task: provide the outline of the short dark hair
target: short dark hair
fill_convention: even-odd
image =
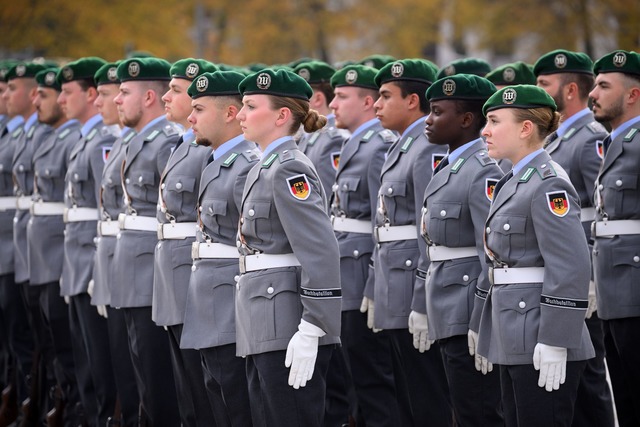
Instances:
[[[411,94],[415,94],[418,95],[420,102],[420,111],[427,115],[430,111],[430,106],[429,102],[426,98],[425,94],[430,85],[425,82],[421,82],[410,80],[396,80],[389,82],[396,84],[400,88],[402,97],[405,98]]]
[[[584,73],[561,73],[562,79],[562,85],[564,86],[572,82],[576,83],[578,89],[578,93],[581,100],[588,100],[588,95],[593,88],[595,84],[595,78],[592,74]]]
[[[486,119],[482,112],[482,108],[485,102],[486,101],[480,100],[455,100],[455,107],[457,113],[462,114],[469,112],[474,115],[474,128],[479,134],[486,123]]]

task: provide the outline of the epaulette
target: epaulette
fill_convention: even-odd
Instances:
[[[496,164],[496,161],[490,157],[489,157],[487,152],[485,151],[481,151],[475,155],[476,160],[484,167],[492,164]]]
[[[375,133],[375,131],[373,130],[368,130],[365,134],[360,140],[366,142],[370,140],[370,139]]]
[[[585,126],[593,133],[599,133],[606,132],[606,130],[602,124],[596,121],[594,121],[590,123]]]
[[[222,163],[222,166],[227,167],[231,166],[237,158],[238,158],[239,154],[235,152],[231,152],[227,157]]]
[[[58,134],[58,139],[62,139],[66,137],[71,131],[71,129],[69,128],[65,128],[63,131]]]
[[[128,133],[124,136],[123,140],[123,143],[128,143],[136,134],[136,133],[132,131]]]
[[[13,131],[12,136],[12,138],[16,138],[17,137],[22,133],[23,129],[22,127],[18,127],[17,129]]]
[[[541,164],[540,169],[536,170],[540,176],[543,180],[548,178],[557,176],[557,174],[555,170],[551,164],[546,163],[542,165]]]
[[[27,137],[30,138],[32,137],[35,131],[35,124],[33,127],[32,125],[28,132]]]
[[[273,163],[278,156],[278,154],[276,153],[271,153],[268,158],[263,162],[261,166],[264,168],[269,168]]]
[[[293,150],[284,150],[281,156],[279,156],[280,163],[285,163],[283,162],[289,161],[295,159],[295,151]]]
[[[391,131],[387,129],[384,129],[378,133],[381,137],[385,143],[391,143],[395,142],[396,138],[395,134]]]
[[[93,128],[87,136],[86,139],[86,141],[90,141],[94,138],[97,133],[98,132],[96,128]]]
[[[246,150],[242,152],[242,154],[249,162],[253,162],[259,159],[259,155],[253,150]]]
[[[563,140],[567,140],[571,138],[576,133],[576,129],[577,128],[573,127],[569,129],[562,137]]]
[[[522,176],[519,180],[519,182],[528,182],[533,174],[536,172],[536,168],[532,167],[529,167]]]
[[[160,134],[160,131],[156,129],[157,130],[152,131],[145,139],[145,141],[151,142],[152,141]]]
[[[402,145],[400,149],[401,152],[408,152],[408,151],[412,145],[415,140],[416,139],[412,137],[408,137],[404,143]]]
[[[633,128],[629,130],[629,131],[624,137],[623,141],[625,142],[629,142],[634,139],[635,135],[637,134],[640,129],[636,128]]]
[[[307,146],[313,146],[320,135],[320,132],[313,132],[315,133],[311,134],[307,142]]]
[[[451,173],[457,173],[461,167],[466,161],[467,159],[460,157],[459,157],[451,167],[451,170],[450,168]]]
[[[171,125],[166,125],[163,129],[163,133],[167,136],[172,136],[178,134],[178,129]]]
[[[326,131],[328,135],[331,139],[333,139],[337,137],[341,137],[341,135],[340,130],[334,127],[331,127]]]

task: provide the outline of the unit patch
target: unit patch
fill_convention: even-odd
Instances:
[[[105,146],[103,147],[102,148],[102,158],[105,164],[107,161],[112,148],[111,146]]]
[[[495,187],[499,180],[495,179],[486,179],[485,182],[485,194],[488,200],[492,202],[494,194]]]
[[[547,198],[548,202],[548,206],[551,212],[555,215],[559,217],[563,217],[569,212],[570,208],[568,197],[566,191],[560,191],[556,192],[552,192],[546,193]]]
[[[287,183],[289,187],[289,190],[293,197],[300,200],[305,200],[309,197],[310,193],[310,185],[308,179],[305,174],[300,174],[287,178]]]
[[[340,152],[338,151],[336,152],[332,152],[331,155],[331,159],[332,165],[335,170],[338,170],[340,159]]]
[[[438,165],[446,156],[445,154],[432,154],[432,169],[435,170],[435,169]]]

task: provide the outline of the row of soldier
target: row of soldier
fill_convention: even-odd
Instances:
[[[57,70],[30,63],[9,64],[4,75],[6,116],[2,141],[3,204],[2,319],[7,358],[6,401],[15,392],[23,425],[35,425],[51,407],[50,422],[96,425],[201,425],[270,425],[270,417],[260,418],[246,381],[245,362],[235,345],[235,284],[240,274],[236,241],[239,222],[251,229],[269,227],[270,206],[258,203],[241,215],[244,181],[252,167],[268,169],[277,157],[262,156],[255,144],[246,140],[236,116],[243,106],[238,86],[246,76],[201,60],[185,59],[172,65],[155,58],[133,58],[112,65],[96,58],[82,58]],[[586,307],[579,296],[565,296],[557,305],[575,303],[586,321],[597,356],[587,361],[578,386],[559,388],[576,402],[575,413],[552,414],[543,410],[550,401],[506,403],[504,385],[488,354],[475,354],[481,311],[489,289],[489,265],[484,262],[485,224],[495,186],[504,173],[489,157],[480,133],[485,123],[482,107],[497,89],[487,80],[470,76],[487,72],[481,61],[464,60],[439,70],[426,60],[400,60],[378,66],[349,65],[336,72],[330,65],[315,61],[299,64],[292,70],[312,87],[309,105],[330,120],[322,131],[298,135],[300,148],[312,160],[330,202],[327,206],[340,251],[341,347],[334,348],[326,375],[326,397],[322,402],[299,397],[320,425],[447,425],[512,424],[516,412],[538,414],[527,425],[551,422],[579,425],[613,425],[613,410],[604,368],[605,342],[620,425],[634,425],[633,358],[632,323],[635,319],[632,283],[638,245],[632,245],[637,215],[633,162],[617,159],[631,157],[638,124],[638,54],[620,51],[604,57],[596,72],[603,81],[594,86],[593,62],[584,54],[557,50],[540,58],[533,69],[521,63],[506,65],[486,76],[497,84],[537,84],[552,96],[564,122],[548,140],[547,151],[567,172],[579,198],[586,239],[596,242],[596,270]],[[457,174],[471,156],[483,166],[462,209],[450,193],[429,205],[431,173]],[[291,176],[286,183],[293,199],[304,201],[307,181]],[[586,104],[591,95],[597,120],[612,124],[612,144]],[[267,287],[264,303],[278,309],[279,288]],[[592,196],[596,177],[601,184],[596,215]],[[626,92],[605,95],[617,82],[607,78],[619,78]],[[608,230],[592,233],[590,224],[596,217]],[[595,311],[595,286],[599,294],[600,322]],[[306,381],[290,384],[302,393]],[[447,111],[463,118],[442,120]],[[535,308],[518,307],[522,317]],[[618,288],[622,276],[629,295]],[[557,237],[578,242],[580,235]],[[500,162],[504,172],[512,169],[509,162]],[[307,236],[313,242],[331,236]]]

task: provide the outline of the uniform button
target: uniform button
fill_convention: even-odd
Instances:
[[[176,189],[180,190],[180,188],[181,190],[183,186],[181,182],[177,182],[179,183],[176,183]]]
[[[543,169],[547,167],[547,165],[546,164],[542,164],[541,167],[541,169]]]
[[[382,215],[383,215],[385,211],[383,211],[385,210],[381,207],[377,209],[378,213]]]
[[[16,224],[18,222],[18,218],[14,217],[13,219],[13,223]]]
[[[599,190],[603,190],[604,187],[603,184],[599,184],[598,187]]]
[[[267,293],[269,294],[273,294],[274,292],[274,288],[270,286],[267,289]]]
[[[74,180],[78,181],[77,180],[79,179],[79,175],[76,173],[74,173]]]
[[[50,175],[50,171],[51,170],[47,169],[46,168],[45,173],[48,177]]]
[[[121,233],[117,233],[116,237],[118,240],[121,239]]]
[[[211,206],[210,208],[209,206],[208,211],[210,214],[213,214],[213,210]]]
[[[354,250],[353,252],[353,256],[356,257],[360,256],[359,255],[359,251],[358,250]]]
[[[505,224],[504,223],[503,228],[505,231],[509,231],[510,229],[510,224]]]
[[[520,309],[522,309],[526,308],[526,303],[524,301],[520,301],[518,305]]]
[[[618,187],[622,186],[622,180],[618,179],[618,181],[617,179],[615,183]]]
[[[66,228],[63,232],[63,235],[66,236],[68,234]]]
[[[634,256],[633,261],[637,263],[640,262],[640,256],[636,256],[638,255]]]
[[[469,276],[467,275],[463,275],[463,281],[465,281],[465,282],[469,280]]]
[[[33,224],[33,218],[31,218],[30,220],[29,218],[28,224],[31,225]]]
[[[440,216],[444,217],[445,215],[446,217],[446,212],[445,210],[441,210],[440,212]]]
[[[240,220],[240,224],[243,225],[244,223],[244,217],[241,217]]]
[[[285,154],[289,151],[287,150],[285,150],[284,149],[283,154]]]
[[[24,167],[21,163],[18,167],[18,169],[21,173],[22,172],[24,171]]]
[[[348,186],[347,184],[343,184],[342,189],[344,190],[342,191],[346,191],[348,190]]]
[[[486,230],[485,230],[488,235],[491,231],[490,227],[486,227]]]
[[[125,181],[126,184],[130,184],[130,179],[128,178],[126,178]]]
[[[234,277],[234,281],[236,282],[240,282],[239,281],[240,276],[239,275],[235,275]]]
[[[157,211],[160,211],[161,209],[161,205],[159,204],[158,203],[156,207]]]
[[[424,206],[421,210],[422,215],[426,214],[427,210],[426,206],[425,208]]]
[[[35,176],[38,177],[39,176],[39,172],[37,171],[35,171]]]
[[[108,182],[109,184],[113,184],[113,179],[112,178],[108,178]]]
[[[99,238],[98,237],[94,237],[93,241],[95,242],[93,243],[97,245],[99,241]]]
[[[194,272],[196,271],[196,266],[195,264],[191,266],[191,271]]]
[[[333,184],[332,189],[333,192],[338,191],[339,187],[339,185],[337,184]]]
[[[162,248],[162,243],[160,242],[158,242],[157,247],[158,249]]]
[[[410,260],[406,260],[405,263],[406,266],[409,267],[412,265],[412,261]]]
[[[140,183],[142,183],[143,179],[143,177],[141,176],[139,176],[138,181]]]
[[[163,189],[163,191],[166,187],[166,183],[162,183],[161,185],[161,189]]]
[[[392,194],[393,192],[393,188],[388,188],[387,191],[388,194]]]
[[[254,217],[255,213],[254,209],[249,209],[248,214],[248,215],[252,217],[253,215]]]
[[[162,213],[166,213],[167,212],[167,208],[164,206],[162,206],[160,210]]]
[[[203,211],[203,207],[201,206],[198,208],[199,212],[202,212]]]
[[[238,240],[236,242],[236,247],[239,248],[241,247],[241,242],[242,241]]]

